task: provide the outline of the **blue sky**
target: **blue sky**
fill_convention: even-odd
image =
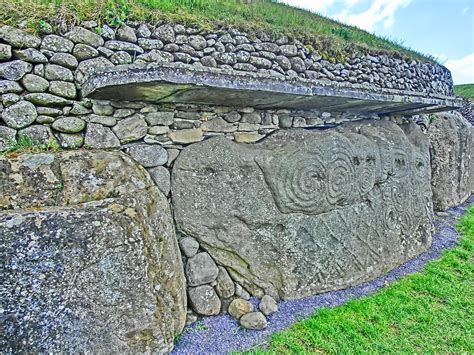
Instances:
[[[431,54],[452,71],[455,84],[474,83],[474,0],[283,0],[285,3],[314,11],[349,24],[355,25],[375,34],[402,41],[405,45],[421,52]]]

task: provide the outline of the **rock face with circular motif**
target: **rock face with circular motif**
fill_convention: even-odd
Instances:
[[[219,265],[226,267],[233,279],[245,284],[246,289],[255,295],[265,294],[286,299],[302,297],[330,290],[340,289],[373,279],[427,249],[431,243],[432,218],[432,198],[430,184],[429,141],[416,124],[398,126],[392,122],[367,120],[342,125],[337,128],[320,131],[297,130],[281,131],[258,143],[250,145],[235,143],[223,137],[212,138],[185,148],[175,162],[172,175],[173,203],[178,230],[183,234],[194,237]]]

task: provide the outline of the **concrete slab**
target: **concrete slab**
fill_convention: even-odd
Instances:
[[[234,106],[250,106],[261,109],[316,109],[321,111],[388,114],[393,113],[408,115],[457,109],[462,106],[462,99],[440,95],[428,95],[423,93],[379,88],[364,85],[297,78],[290,79],[259,73],[240,72],[231,70],[192,66],[178,63],[153,63],[155,64],[118,66],[104,72],[93,74],[84,84],[82,90],[83,97],[99,99],[135,101],[187,103]]]

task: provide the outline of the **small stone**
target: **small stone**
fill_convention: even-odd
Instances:
[[[68,81],[72,82],[74,79],[73,74],[71,70],[62,66],[57,65],[53,64],[47,64],[45,67],[45,78],[49,80],[53,80]]]
[[[8,127],[2,126],[0,126],[0,153],[9,149],[17,143],[16,136],[16,130]]]
[[[201,127],[204,132],[221,132],[226,133],[235,132],[237,129],[237,127],[230,123],[229,123],[222,118],[218,117],[203,123]]]
[[[153,37],[158,39],[164,42],[165,43],[171,43],[175,42],[175,33],[173,27],[167,24],[166,24],[157,28],[152,35]]]
[[[155,49],[139,56],[136,58],[147,62],[172,62],[174,61],[174,57],[172,53],[170,53],[163,51],[155,50]]]
[[[221,307],[221,302],[219,298],[212,287],[208,285],[204,285],[196,287],[189,287],[188,290],[189,301],[192,308],[197,314],[208,316],[215,315],[219,314]]]
[[[293,120],[292,117],[287,114],[282,114],[278,116],[279,120],[279,126],[282,128],[290,128],[292,125]]]
[[[113,126],[113,131],[119,139],[121,143],[126,143],[140,139],[144,137],[147,133],[148,127],[145,120],[143,119],[141,115],[136,115],[120,120],[114,128]]]
[[[104,42],[103,38],[99,35],[93,32],[82,27],[75,26],[70,32],[68,32],[65,36],[73,42],[77,44],[85,44],[93,47],[97,47],[102,46]]]
[[[276,302],[271,296],[267,295],[265,295],[261,300],[259,306],[260,311],[266,316],[267,316],[278,311],[278,306]]]
[[[189,286],[197,286],[210,283],[216,280],[219,272],[217,266],[214,261],[207,252],[202,252],[197,254],[188,260],[185,270]]]
[[[276,53],[280,52],[280,47],[276,44],[272,42],[264,42],[260,43],[255,43],[254,46],[256,51],[260,51]]]
[[[186,257],[190,258],[194,256],[197,252],[199,248],[199,244],[194,238],[190,237],[184,237],[179,240],[179,244],[182,252],[183,252]]]
[[[113,116],[117,118],[123,118],[128,117],[134,114],[136,112],[132,109],[118,109],[114,112]]]
[[[258,68],[269,69],[272,67],[272,62],[269,60],[265,58],[259,57],[251,56],[248,62]]]
[[[132,58],[130,54],[124,51],[118,51],[120,52],[116,52],[110,57],[110,61],[114,64],[119,65],[128,64],[132,62]]]
[[[41,44],[41,49],[49,50],[55,52],[72,52],[73,46],[74,48],[74,43],[71,41],[63,37],[56,35],[52,34],[44,37]]]
[[[151,36],[151,32],[146,24],[142,24],[138,27],[137,32],[138,36],[140,37],[147,38]]]
[[[304,117],[294,117],[293,122],[293,127],[298,128],[303,128],[307,126],[306,121]]]
[[[60,109],[49,107],[42,107],[40,106],[36,108],[39,115],[46,115],[55,117],[58,116],[62,115],[62,110]]]
[[[20,101],[21,98],[22,97],[14,93],[9,93],[7,94],[2,95],[1,100],[2,98],[2,104],[6,107],[8,107]]]
[[[178,149],[167,149],[168,153],[168,161],[166,164],[166,166],[171,167],[173,163],[176,159],[178,156],[180,152]]]
[[[116,148],[120,147],[120,141],[115,135],[110,128],[102,126],[101,124],[89,123],[87,127],[85,138],[85,146],[89,148],[95,149],[99,149]]]
[[[260,124],[262,120],[262,119],[259,113],[255,112],[251,112],[253,113],[244,113],[242,116],[241,122],[249,123],[254,124]]]
[[[1,40],[9,44],[15,48],[28,48],[26,47],[38,48],[41,43],[41,39],[38,37],[16,28],[9,26],[4,26],[0,28],[0,40]]]
[[[167,134],[170,130],[171,129],[167,126],[153,126],[148,129],[148,133],[154,135],[160,135]]]
[[[96,123],[100,124],[104,126],[112,127],[116,125],[117,121],[114,117],[108,116],[102,116],[93,114],[89,116],[88,117],[88,122],[92,123]]]
[[[114,66],[110,61],[105,58],[101,57],[97,57],[80,62],[75,74],[76,81],[80,84],[84,83],[91,74],[102,71]]]
[[[245,300],[249,300],[250,298],[250,294],[244,289],[243,289],[241,285],[237,284],[235,286],[235,295]]]
[[[32,64],[19,60],[16,60],[0,64],[0,78],[11,80],[19,80],[26,74],[32,71],[33,67]]]
[[[40,124],[50,124],[54,122],[55,120],[55,118],[50,116],[44,115],[38,115],[35,121],[36,122]]]
[[[64,98],[54,95],[46,93],[33,93],[29,94],[27,94],[24,98],[29,101],[37,105],[46,106],[62,106],[69,105],[70,101]]]
[[[159,50],[163,48],[164,46],[163,42],[159,40],[155,39],[141,38],[139,39],[138,40],[138,45],[144,49],[145,50],[150,50],[157,49]]]
[[[193,324],[198,320],[198,317],[194,312],[190,311],[189,310],[186,316],[186,326],[189,326]]]
[[[254,311],[254,306],[248,301],[241,298],[237,298],[231,302],[228,309],[228,313],[233,317],[236,319],[239,319],[244,315]]]
[[[18,129],[23,128],[33,123],[37,116],[37,112],[35,106],[31,103],[27,101],[20,101],[15,103],[3,110],[2,117],[7,126],[11,128]]]
[[[198,50],[202,50],[207,47],[207,42],[205,38],[199,35],[189,36],[189,45],[193,47],[194,49]]]
[[[20,130],[19,129],[18,135],[19,139],[28,138],[33,144],[38,145],[45,145],[49,143],[53,137],[50,128],[46,126],[42,125],[33,125]]]
[[[39,76],[32,74],[26,74],[21,81],[26,90],[30,92],[42,92],[46,91],[49,87],[49,82],[45,79]]]
[[[232,123],[233,123],[237,122],[241,120],[241,116],[238,112],[234,111],[231,112],[224,116],[224,118],[227,122]]]
[[[80,61],[93,58],[99,56],[99,51],[96,49],[90,46],[83,44],[78,44],[74,47],[73,52],[73,56],[78,60]]]
[[[14,54],[17,59],[23,60],[27,62],[38,64],[39,63],[46,63],[49,61],[48,60],[44,54],[38,50],[33,48],[26,48],[28,49],[18,50],[14,50]]]
[[[294,45],[281,45],[280,48],[281,53],[285,56],[292,57],[297,55],[298,53],[297,47]]]
[[[158,166],[150,169],[148,169],[148,171],[152,179],[158,187],[162,193],[166,196],[168,196],[170,192],[171,188],[171,180],[170,173],[168,169],[162,166]]]
[[[235,292],[235,286],[232,280],[227,271],[224,267],[218,265],[219,273],[217,278],[216,291],[220,298],[228,298],[233,296]]]
[[[140,145],[135,145],[127,149],[126,152],[141,165],[147,168],[155,167],[162,165],[166,163],[168,159],[168,155],[166,150],[159,145],[139,144]]]
[[[174,119],[174,112],[151,112],[145,115],[145,119],[150,126],[160,125],[167,126],[171,125],[173,123]]]
[[[233,53],[223,52],[219,52],[217,53],[213,53],[213,56],[217,62],[217,63],[222,64],[233,65],[237,63],[236,55]]]
[[[283,56],[277,56],[275,60],[281,68],[282,69],[286,71],[291,69],[291,63],[289,59],[287,57]]]
[[[188,144],[201,141],[203,140],[203,132],[201,128],[198,128],[194,129],[186,129],[169,133],[169,136],[171,140],[175,143],[182,144]]]
[[[81,147],[83,145],[84,141],[84,137],[80,134],[76,134],[58,133],[57,136],[59,143],[60,146],[65,149],[77,149]]]
[[[217,62],[213,57],[209,56],[204,56],[204,57],[200,59],[200,63],[204,66],[209,67],[217,67]]]
[[[102,26],[100,33],[103,38],[106,39],[114,39],[115,37],[115,31],[107,25],[103,25],[105,26]]]
[[[116,32],[116,37],[118,40],[136,43],[137,41],[137,37],[133,28],[129,26],[125,25],[122,25]]]
[[[303,73],[306,69],[306,65],[304,61],[301,58],[297,57],[292,57],[291,59],[290,57],[291,69],[298,73]]]
[[[0,80],[0,95],[2,95],[8,93],[14,93],[18,94],[24,91],[23,90],[23,89],[17,81],[5,80]]]
[[[65,67],[69,69],[75,69],[78,65],[78,61],[75,56],[72,55],[67,53],[56,53],[50,59],[50,63],[59,65]]]
[[[50,84],[49,91],[53,94],[63,97],[67,98],[72,99],[76,98],[76,87],[73,83],[61,81],[52,81]]]
[[[108,49],[116,51],[124,51],[128,52],[133,55],[141,54],[145,52],[142,48],[135,44],[128,42],[113,40],[110,41],[107,41],[104,46]]]
[[[77,117],[62,117],[58,119],[52,124],[52,128],[57,131],[64,133],[76,133],[80,132],[84,129],[86,125],[85,121]]]
[[[264,315],[260,312],[252,312],[244,315],[240,318],[240,325],[245,328],[247,329],[258,330],[265,329],[268,325],[267,321]]]
[[[107,116],[113,115],[114,111],[114,109],[111,105],[107,104],[97,103],[93,103],[92,108],[93,111],[96,115]]]

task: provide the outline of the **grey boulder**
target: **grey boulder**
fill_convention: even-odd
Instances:
[[[19,129],[27,126],[34,122],[37,116],[37,112],[35,106],[31,103],[27,101],[20,101],[3,110],[2,114],[2,118],[9,128]]]
[[[189,259],[186,265],[186,274],[189,286],[197,286],[210,283],[216,280],[219,272],[217,266],[213,260],[208,253],[202,252],[197,254]]]

